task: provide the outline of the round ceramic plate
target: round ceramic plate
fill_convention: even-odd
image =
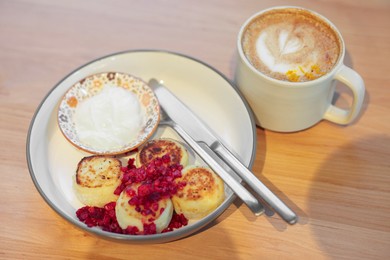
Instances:
[[[206,226],[220,215],[234,200],[235,196],[230,190],[226,188],[226,197],[223,203],[214,211],[204,218],[174,231],[160,234],[140,236],[124,235],[106,232],[98,228],[89,228],[77,219],[75,211],[83,205],[77,200],[72,187],[72,177],[75,173],[77,163],[84,157],[90,155],[88,152],[78,149],[64,138],[57,124],[57,110],[62,98],[71,86],[82,79],[93,74],[110,71],[126,73],[136,76],[147,82],[151,78],[156,78],[168,88],[204,121],[213,131],[219,135],[220,139],[246,166],[250,168],[255,157],[256,147],[256,139],[255,124],[248,105],[232,83],[223,75],[203,62],[187,56],[170,52],[149,50],[139,50],[113,54],[93,61],[75,70],[58,83],[47,95],[38,108],[31,122],[27,140],[27,160],[32,179],[37,189],[48,204],[61,216],[74,225],[91,234],[98,235],[108,239],[120,240],[132,243],[158,243],[171,241],[188,236]],[[151,138],[173,138],[181,141],[178,135],[171,129],[159,126]],[[200,164],[203,162],[192,152],[189,164]],[[229,171],[235,178],[239,179],[233,172]]]
[[[66,93],[62,99],[58,109],[58,123],[61,130],[64,135],[72,144],[81,149],[94,154],[121,154],[136,148],[142,144],[153,134],[157,127],[159,122],[159,115],[160,111],[158,101],[150,87],[144,81],[126,73],[108,72],[104,72],[88,76],[75,83]],[[78,134],[76,130],[74,116],[77,109],[81,103],[101,93],[105,86],[116,86],[128,91],[136,96],[143,112],[145,116],[144,120],[144,124],[139,130],[134,139],[130,139],[127,143],[116,145],[109,149],[102,149],[90,143],[84,141]],[[113,131],[108,126],[106,131]],[[104,123],[108,120],[103,120]]]

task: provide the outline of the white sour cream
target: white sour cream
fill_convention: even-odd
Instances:
[[[109,151],[118,148],[130,142],[136,138],[141,128],[144,124],[145,114],[135,94],[116,86],[106,85],[98,94],[81,102],[75,110],[74,119],[76,132],[79,138],[80,142],[96,149]]]

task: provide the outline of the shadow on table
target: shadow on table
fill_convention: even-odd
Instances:
[[[387,258],[390,254],[390,222],[388,221],[390,209],[390,149],[390,138],[383,134],[344,145],[334,153],[329,155],[328,159],[321,165],[317,173],[308,196],[309,200],[307,212],[313,233],[319,244],[329,255],[339,258],[353,254],[357,258],[375,259]]]
[[[306,224],[306,213],[304,212],[292,201],[280,190],[262,174],[265,161],[266,153],[267,149],[266,136],[266,132],[258,126],[256,130],[257,134],[257,149],[255,161],[252,171],[256,177],[276,195],[291,209],[297,214],[298,218],[298,224],[302,225]],[[247,189],[264,205],[265,211],[263,215],[257,217],[250,212],[246,207],[240,199],[236,199],[234,203],[235,207],[240,210],[249,222],[260,221],[264,221],[264,219],[274,226],[273,227],[279,231],[283,231],[287,229],[290,225],[281,219],[280,216],[273,217],[276,213],[264,202],[260,196],[256,195],[250,187],[246,186]],[[221,219],[230,215],[225,213]]]

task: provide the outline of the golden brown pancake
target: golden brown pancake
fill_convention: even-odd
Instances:
[[[121,182],[120,178],[121,176],[121,167],[122,165],[120,160],[112,157],[104,156],[98,155],[100,156],[94,156],[84,157],[78,164],[76,174],[74,177],[73,183],[77,198],[85,205],[101,207],[109,202],[116,201],[118,196],[113,193]]]
[[[223,201],[225,197],[224,188],[224,184],[220,177],[213,172],[210,168],[206,167],[193,166],[189,166],[182,170],[182,177],[176,180],[179,181],[184,181],[186,184],[182,190],[179,190],[177,194],[172,197],[172,201],[174,205],[175,210],[178,214],[182,214],[189,219],[199,219],[207,215],[217,208]]]
[[[138,167],[148,163],[154,159],[161,157],[167,154],[169,155],[171,160],[171,164],[180,164],[186,166],[188,162],[188,153],[184,146],[178,142],[174,140],[170,139],[157,139],[155,140],[151,140],[147,142],[142,146],[137,154],[136,159],[136,163]]]

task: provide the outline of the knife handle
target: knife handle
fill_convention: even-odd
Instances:
[[[270,206],[274,209],[276,213],[280,215],[284,220],[290,224],[295,224],[297,221],[297,215],[283,202],[271,191],[250,171],[222,144],[220,142],[216,142],[210,148],[218,154],[223,160],[227,164],[242,178],[244,182],[248,185]]]
[[[264,211],[263,207],[257,199],[236,180],[207,152],[188,134],[185,132],[186,131],[174,122],[169,125],[188,143],[188,145],[192,148],[221,178],[233,191],[250,209],[253,213],[257,216],[261,215]]]

